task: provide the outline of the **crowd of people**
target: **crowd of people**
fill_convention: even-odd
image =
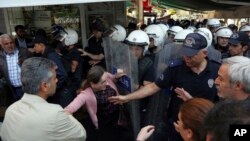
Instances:
[[[78,43],[78,34],[75,30],[57,25],[53,25],[51,29],[52,40],[49,40],[47,33],[42,29],[38,30],[32,40],[26,38],[24,26],[20,25],[15,26],[16,37],[6,34],[0,35],[0,62],[1,106],[7,108],[0,131],[1,139],[5,141],[24,141],[39,140],[43,141],[58,140],[105,141],[128,141],[132,140],[143,141],[148,140],[167,141],[201,141],[205,140],[214,141],[229,141],[229,126],[235,124],[250,124],[250,99],[250,60],[249,56],[250,34],[250,24],[245,24],[239,28],[235,25],[222,25],[218,19],[210,19],[199,22],[184,20],[179,22],[171,19],[166,23],[152,23],[141,28],[134,23],[129,23],[127,29],[120,25],[114,25],[108,28],[104,26],[101,19],[95,19],[90,26],[92,33],[88,41],[88,46],[83,48]],[[81,109],[84,115],[83,119],[76,119],[73,114]],[[123,113],[125,116],[121,122]],[[124,88],[124,84],[129,87]],[[126,125],[121,123],[126,121]]]

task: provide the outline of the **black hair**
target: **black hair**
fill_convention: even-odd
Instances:
[[[104,32],[106,30],[105,27],[105,26],[102,20],[98,18],[94,20],[93,21],[90,25],[90,26],[91,31],[97,30],[98,31]]]
[[[47,38],[47,34],[45,30],[43,29],[38,29],[35,34],[35,36],[42,36],[46,38]]]
[[[240,101],[226,100],[221,102],[215,105],[215,106],[208,114],[205,120],[204,124],[206,131],[212,134],[212,141],[229,141],[229,133],[230,125],[237,124],[250,124],[250,99],[248,99],[244,101]]]
[[[22,25],[16,25],[15,27],[15,31],[18,31],[18,29],[24,29],[26,28]]]
[[[227,28],[229,28],[233,31],[236,30],[237,32],[238,28],[235,24],[231,24],[227,26],[229,27]]]

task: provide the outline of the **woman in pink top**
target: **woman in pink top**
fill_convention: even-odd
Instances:
[[[99,66],[93,66],[89,71],[86,78],[85,82],[83,83],[82,90],[78,96],[65,108],[65,112],[66,111],[72,114],[80,108],[84,106],[89,114],[87,121],[84,121],[88,124],[83,126],[86,128],[87,134],[87,141],[103,141],[101,140],[110,141],[115,141],[119,140],[119,127],[117,126],[117,122],[119,115],[119,105],[114,105],[108,101],[108,97],[117,95],[119,94],[116,87],[114,83],[116,81],[116,77],[109,73],[105,72],[103,68]],[[118,74],[117,77],[118,78],[125,74]]]

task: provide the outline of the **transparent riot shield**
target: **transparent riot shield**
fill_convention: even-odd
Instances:
[[[108,71],[114,74],[118,71],[122,71],[125,72],[126,76],[124,76],[118,80],[117,85],[118,91],[119,89],[120,94],[124,95],[132,92],[136,90],[139,85],[138,82],[138,62],[134,54],[130,52],[129,47],[129,46],[123,43],[115,41],[108,37],[107,37],[103,39],[103,45],[105,53],[106,64],[107,68]],[[130,115],[132,128],[133,128],[134,136],[135,138],[138,133],[140,129],[140,119],[139,104],[137,100],[136,100],[129,102],[126,106]]]
[[[150,141],[167,140],[166,132],[167,122],[167,113],[169,105],[169,100],[170,102],[171,96],[170,97],[171,90],[169,89],[162,89],[162,90],[158,92],[151,97],[147,106],[146,118],[145,124],[151,124],[157,126],[157,130],[150,140]],[[174,42],[166,45],[161,49],[161,51],[156,54],[154,65],[155,65],[156,77],[155,79],[158,79],[163,72],[168,66],[169,62],[174,59],[178,59],[181,58],[179,51],[182,45],[182,44]]]
[[[173,43],[166,44],[160,52],[156,54],[155,61],[156,74],[156,78],[158,78],[163,72],[167,67],[169,64],[171,60],[177,59],[181,58],[181,55],[179,53],[180,48],[182,47],[182,43],[173,42]]]

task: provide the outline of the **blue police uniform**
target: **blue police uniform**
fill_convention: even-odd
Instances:
[[[182,60],[172,60],[174,61],[170,61],[169,66],[163,73],[156,81],[155,83],[158,87],[163,88],[168,88],[172,90],[171,93],[171,99],[168,111],[168,117],[171,123],[170,122],[171,126],[173,121],[177,121],[178,117],[179,108],[183,100],[182,100],[176,96],[178,95],[173,90],[177,87],[183,88],[188,92],[194,97],[204,98],[213,101],[213,102],[218,100],[217,91],[214,82],[217,76],[217,73],[219,69],[220,65],[218,62],[207,60],[207,65],[205,69],[199,74],[194,73],[190,68],[186,66],[184,61]]]

